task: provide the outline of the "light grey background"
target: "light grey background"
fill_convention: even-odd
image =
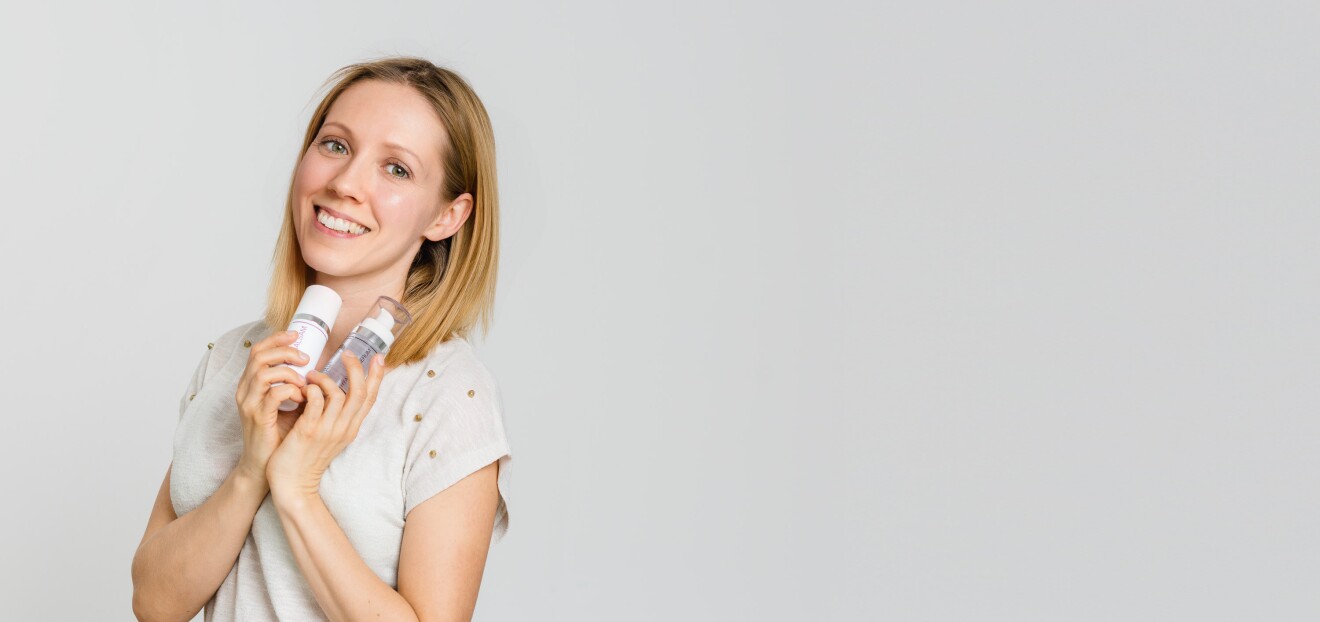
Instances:
[[[260,313],[281,204],[317,87],[338,66],[382,54],[420,54],[466,75],[490,109],[497,135],[504,228],[496,327],[478,349],[501,383],[515,459],[510,536],[490,552],[477,620],[1300,620],[1320,617],[1320,429],[1315,406],[1320,364],[1318,5],[1301,2],[1015,2],[869,3],[230,3],[206,10],[169,3],[6,6],[0,24],[5,79],[1,160],[6,222],[0,230],[6,328],[3,553],[0,599],[6,620],[131,619],[129,566],[169,458],[179,397],[206,341]]]

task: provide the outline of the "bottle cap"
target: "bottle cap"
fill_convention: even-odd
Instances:
[[[314,284],[307,287],[294,314],[308,314],[319,318],[325,322],[327,326],[333,326],[342,305],[342,298],[332,289],[328,287]]]

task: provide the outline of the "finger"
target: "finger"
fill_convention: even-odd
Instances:
[[[241,394],[247,392],[253,375],[261,368],[272,364],[265,353],[273,347],[286,346],[296,340],[296,333],[292,331],[283,331],[271,335],[253,345],[249,350],[248,361],[240,378],[239,386]],[[304,360],[298,360],[296,364],[302,364]],[[297,352],[294,348],[288,349]]]
[[[361,405],[354,415],[352,426],[353,432],[355,436],[365,418],[373,407],[384,372],[384,356],[377,354],[372,357],[366,383],[366,395]]]
[[[385,356],[378,354],[373,357],[368,380],[368,389],[367,404],[374,403],[378,392],[379,387],[383,379],[385,363]]]
[[[324,412],[325,402],[324,395],[319,385],[315,384],[311,384],[305,389],[306,401],[306,405],[302,416],[310,418],[309,424],[318,422]]]
[[[319,389],[323,400],[323,414],[331,418],[337,416],[343,401],[343,393],[336,384],[328,375],[314,371],[310,371],[307,377],[309,390],[314,386]]]
[[[313,384],[319,386],[327,403],[333,403],[336,398],[343,396],[343,392],[329,375],[315,370],[312,370],[307,373],[306,378],[309,386]]]
[[[266,368],[257,373],[253,380],[253,387],[260,391],[265,391],[273,384],[282,382],[302,387],[307,383],[304,377],[292,368],[287,366],[279,366]]]
[[[355,356],[345,356],[342,360],[345,370],[347,389],[346,393],[341,392],[340,398],[336,404],[338,408],[334,414],[331,423],[331,430],[338,436],[342,436],[346,431],[357,408],[361,401],[359,394],[361,392],[357,387],[361,386],[363,374],[360,360]]]
[[[286,330],[272,333],[265,338],[253,344],[250,348],[252,352],[261,352],[274,347],[291,345],[297,338],[297,331]]]
[[[370,409],[370,399],[372,378],[363,371],[360,359],[355,359],[349,368],[346,364],[350,385],[350,390],[344,407],[346,415],[344,423],[344,432],[351,436],[355,436],[360,423]],[[370,360],[374,362],[377,355],[373,355]]]
[[[300,403],[305,401],[301,387],[286,384],[276,387],[266,394],[262,401],[263,410],[268,411],[277,409],[279,404],[287,400],[289,400]]]
[[[308,363],[310,359],[306,354],[290,346],[279,346],[255,353],[250,358],[250,365],[259,369],[263,367],[275,366],[285,364],[292,366],[299,366]]]
[[[305,385],[306,381],[295,371],[291,368],[286,366],[265,368],[258,372],[244,384],[238,399],[239,405],[259,406],[268,392],[278,383],[290,384],[299,389]]]
[[[371,359],[366,381],[358,386],[355,391],[360,397],[353,410],[348,412],[348,422],[345,431],[347,438],[358,438],[358,432],[362,427],[362,423],[367,420],[367,415],[370,415],[372,406],[376,403],[376,391],[380,386],[380,378],[385,375],[383,371],[384,363],[376,361],[381,356],[377,353]]]
[[[355,413],[357,408],[362,404],[365,390],[365,380],[361,362],[357,357],[344,357],[343,361],[349,382],[348,392],[344,407],[347,412]]]

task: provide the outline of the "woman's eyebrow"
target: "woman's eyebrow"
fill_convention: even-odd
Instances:
[[[420,166],[421,164],[421,159],[415,154],[411,151],[401,145],[396,144],[387,142],[385,146],[397,149],[411,156]]]
[[[345,133],[352,137],[352,132],[350,128],[343,124],[336,121],[330,121],[323,124],[323,127],[336,126],[340,127]]]
[[[409,155],[417,162],[419,167],[422,166],[422,160],[414,153],[405,147],[396,143],[386,142],[385,146],[399,150]],[[351,138],[352,136],[352,130],[345,125],[336,121],[331,121],[323,124],[323,127],[327,127],[333,125],[339,127]]]

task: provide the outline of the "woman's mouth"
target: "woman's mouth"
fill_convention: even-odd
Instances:
[[[332,237],[345,238],[355,238],[370,231],[365,227],[353,221],[337,217],[324,208],[314,205],[316,220],[315,228],[319,231]]]

